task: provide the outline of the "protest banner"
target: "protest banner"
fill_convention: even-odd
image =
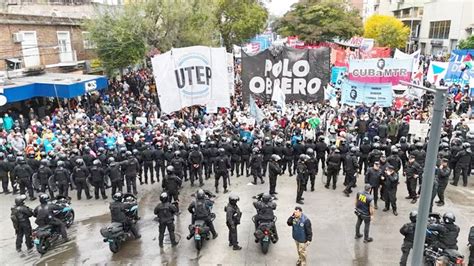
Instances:
[[[200,46],[182,48],[174,49],[163,54],[157,55],[152,58],[153,73],[155,78],[162,111],[165,113],[170,113],[192,105],[206,105],[211,101],[215,102],[216,106],[223,107],[230,107],[229,80],[227,57],[225,48],[215,48]]]
[[[346,73],[347,69],[347,67],[339,67],[333,66],[331,70],[331,82],[335,85],[339,77],[339,75],[344,75]]]
[[[456,83],[465,84],[469,84],[470,78],[474,78],[474,69],[473,65],[474,49],[469,50],[453,50],[450,57],[449,62],[448,68],[446,72],[445,78],[445,82],[448,84]]]
[[[449,62],[445,62],[431,61],[428,69],[427,76],[427,81],[438,86],[440,85],[440,80],[445,78],[445,76],[447,72],[449,64]]]
[[[374,103],[382,107],[388,107],[392,106],[393,95],[392,86],[390,83],[372,84],[355,82],[351,81],[347,81],[342,84],[341,93],[341,103],[353,106],[361,105],[363,103],[370,105]]]
[[[412,59],[403,59],[383,58],[378,59],[358,59],[350,60],[348,74],[349,80],[366,83],[390,83],[393,85],[397,85],[402,80],[409,82],[411,81],[412,69]]]
[[[324,99],[324,88],[327,84],[330,78],[330,59],[329,48],[305,49],[297,49],[286,47],[280,47],[270,50],[266,50],[254,56],[249,56],[243,53],[242,58],[242,83],[244,100],[248,100],[251,94],[254,98],[266,101],[270,101],[275,87],[277,87],[281,89],[287,101],[297,100],[322,102]]]

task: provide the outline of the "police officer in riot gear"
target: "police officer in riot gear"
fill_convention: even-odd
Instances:
[[[277,205],[272,199],[272,195],[264,193],[259,196],[259,200],[254,202],[253,204],[258,213],[254,216],[255,226],[256,230],[261,222],[272,222],[272,226],[271,230],[273,234],[272,242],[275,243],[278,241],[278,235],[274,221],[275,216],[273,211],[276,210]]]
[[[281,159],[279,155],[273,154],[270,159],[269,162],[268,168],[269,176],[269,181],[270,187],[269,192],[271,195],[278,194],[275,190],[276,188],[278,174],[279,176],[282,172],[282,170],[279,163]]]
[[[385,171],[384,175],[383,173],[381,179],[384,183],[384,192],[385,208],[382,210],[385,212],[389,210],[391,205],[393,213],[396,217],[398,215],[396,202],[397,198],[396,197],[397,187],[399,182],[399,178],[397,173],[395,171],[394,167],[390,165],[388,165],[385,170]]]
[[[439,243],[436,243],[440,248],[445,249],[453,249],[458,250],[457,241],[458,235],[459,237],[460,228],[454,223],[456,219],[453,213],[448,212],[443,215],[441,224],[429,224],[427,229],[439,232],[440,236],[439,239]]]
[[[112,196],[113,201],[110,203],[109,207],[111,215],[111,222],[114,223],[121,223],[128,227],[136,239],[140,238],[141,236],[138,231],[138,229],[131,217],[127,217],[126,212],[130,207],[130,203],[127,203],[123,202],[123,194],[120,192],[118,192]]]
[[[332,179],[332,187],[334,190],[336,189],[337,179],[341,166],[342,162],[342,157],[339,150],[334,146],[332,146],[331,149],[331,154],[328,156],[327,161],[327,180],[325,186],[328,190]]]
[[[219,180],[222,176],[223,183],[224,193],[228,193],[227,186],[227,181],[229,178],[229,170],[231,166],[230,159],[225,155],[225,151],[224,148],[219,148],[218,151],[218,158],[215,159],[214,167],[215,177],[215,189],[217,194],[218,192]]]
[[[189,154],[188,159],[187,157],[190,167],[190,178],[191,186],[194,186],[194,181],[199,178],[199,182],[200,186],[204,186],[202,175],[202,166],[204,159],[203,155],[201,151],[199,151],[199,147],[196,143],[192,145],[192,150]]]
[[[159,246],[163,249],[163,242],[165,230],[168,229],[169,234],[172,246],[176,246],[178,243],[176,240],[174,230],[175,232],[174,217],[178,213],[178,209],[175,204],[171,203],[167,193],[163,192],[160,196],[160,203],[154,208],[154,213],[157,217],[159,224]]]
[[[343,192],[344,192],[347,197],[349,197],[349,194],[352,193],[352,187],[354,187],[356,183],[356,175],[358,171],[358,166],[359,166],[356,154],[357,154],[358,150],[358,148],[356,147],[352,147],[344,159],[345,160],[344,167],[345,172],[346,176],[346,187]]]
[[[304,199],[302,196],[308,180],[308,171],[306,162],[309,158],[309,156],[305,154],[300,154],[299,157],[299,161],[297,162],[296,169],[297,192],[296,199],[296,203],[300,204],[304,204],[303,199]]]
[[[118,164],[112,156],[108,160],[108,166],[105,170],[105,175],[109,177],[111,184],[112,189],[111,190],[111,195],[113,196],[117,192],[122,192],[123,183],[121,171],[121,167],[119,163]]]
[[[33,248],[33,242],[31,237],[32,231],[31,224],[29,218],[33,216],[33,211],[27,206],[24,203],[26,199],[26,195],[22,194],[22,195],[15,197],[15,205],[11,209],[11,218],[14,226],[16,237],[16,250],[21,253],[21,248],[23,240],[23,236],[25,239],[25,243],[29,251]]]
[[[54,226],[55,230],[59,231],[61,235],[64,242],[68,241],[66,226],[63,222],[54,216],[54,211],[58,210],[59,212],[63,208],[54,204],[49,204],[50,197],[46,194],[40,194],[39,197],[40,205],[35,208],[33,212],[33,216],[37,218],[35,222],[39,227],[43,227],[49,225]]]
[[[5,159],[5,154],[2,152],[0,152],[0,177],[2,184],[3,193],[5,194],[9,194],[10,192],[8,188],[9,181],[8,178],[9,178],[8,175],[10,170],[9,164]]]
[[[234,140],[233,142],[232,140],[232,145],[230,149],[231,163],[231,176],[234,176],[234,172],[235,170],[237,176],[238,178],[241,174],[239,171],[241,160],[241,155],[240,147],[238,141]]]
[[[162,146],[161,143],[157,143],[156,145],[156,149],[154,151],[154,155],[153,155],[155,162],[155,169],[157,182],[161,181],[160,180],[160,172],[163,179],[165,175],[165,154]]]
[[[149,145],[146,145],[144,151],[143,149],[142,155],[144,174],[145,184],[148,184],[148,175],[150,175],[150,180],[152,185],[155,181],[154,180],[154,171],[153,164],[155,152],[151,149]]]
[[[107,199],[108,198],[106,195],[104,182],[105,172],[101,165],[101,164],[100,160],[96,159],[95,161],[94,159],[93,165],[90,169],[90,175],[91,183],[92,183],[94,187],[94,191],[95,199],[99,199],[99,190],[103,199]]]
[[[57,164],[57,168],[53,171],[52,182],[57,184],[58,190],[59,195],[69,198],[68,193],[70,181],[70,172],[64,166],[64,162],[62,161],[58,161]]]
[[[133,188],[133,194],[137,195],[137,190],[136,181],[138,172],[140,169],[139,163],[138,161],[133,155],[130,151],[126,151],[126,155],[127,159],[121,163],[125,173],[126,185],[127,189],[127,193],[131,193],[131,192]]]
[[[315,181],[316,176],[318,169],[318,165],[317,167],[318,162],[316,158],[315,157],[315,153],[313,149],[312,148],[308,148],[306,152],[306,156],[307,154],[309,158],[307,159],[306,163],[308,174],[309,181],[311,182],[311,191],[314,191]],[[307,186],[309,182],[307,182],[304,188],[305,192],[307,190]]]
[[[81,201],[82,191],[83,189],[84,191],[87,199],[91,199],[92,197],[90,194],[89,188],[87,182],[87,178],[88,178],[90,174],[89,169],[86,167],[82,158],[78,158],[75,162],[75,166],[76,165],[73,169],[72,174],[72,179],[76,186],[77,192],[77,199]]]
[[[20,194],[25,194],[27,189],[29,196],[30,200],[35,200],[33,189],[31,181],[31,178],[33,174],[33,170],[31,168],[26,162],[24,158],[25,157],[19,156],[17,160],[18,165],[14,167],[13,171],[11,172],[11,176],[15,180],[16,180],[19,185],[20,189]]]
[[[36,177],[40,186],[40,192],[45,193],[47,188],[49,193],[52,197],[54,194],[52,190],[49,186],[49,179],[53,174],[52,170],[50,169],[48,165],[49,163],[47,159],[42,159],[40,163],[40,166],[37,172]]]
[[[170,165],[166,169],[167,174],[165,178],[163,179],[162,188],[167,192],[167,196],[169,201],[173,200],[177,202],[179,202],[179,197],[178,199],[179,191],[180,186],[181,187],[182,183],[182,179],[179,178],[176,174],[174,167]]]
[[[254,180],[253,183],[255,186],[257,183],[257,178],[260,178],[262,185],[264,182],[262,175],[262,171],[263,157],[260,153],[260,151],[258,147],[254,147],[252,150],[252,155],[250,159],[251,174],[252,174]]]
[[[473,157],[470,143],[463,143],[462,146],[462,150],[459,151],[454,157],[455,162],[454,175],[453,181],[451,184],[455,186],[459,185],[458,184],[460,175],[462,174],[463,184],[464,187],[468,186],[467,185],[468,176],[470,175],[472,158]]]
[[[407,262],[407,261],[410,251],[413,247],[415,231],[417,215],[417,211],[411,211],[409,215],[410,222],[405,224],[401,227],[400,232],[404,237],[403,243],[401,248],[402,252],[400,263],[401,266],[405,266]]]
[[[218,235],[213,224],[211,214],[209,207],[213,205],[214,202],[206,196],[206,193],[200,188],[196,193],[196,199],[190,203],[188,207],[188,211],[192,214],[192,224],[194,224],[195,220],[201,220],[205,221],[211,232],[214,240]],[[187,237],[188,241],[193,236],[194,232],[192,230]]]
[[[438,206],[443,206],[445,203],[444,199],[445,201],[444,193],[448,184],[449,180],[449,177],[451,173],[451,169],[449,167],[449,161],[447,158],[443,158],[442,157],[440,166],[437,169],[436,174],[436,178],[438,183],[438,187],[436,192],[439,200],[436,202]]]
[[[283,173],[283,175],[287,168],[288,168],[290,178],[292,175],[293,177],[293,171],[292,167],[294,159],[294,151],[290,141],[287,141],[286,144],[285,148],[283,150]]]
[[[242,214],[238,206],[237,205],[238,200],[239,202],[239,197],[236,195],[230,195],[229,198],[229,202],[225,208],[226,216],[226,224],[229,230],[229,236],[228,238],[229,242],[229,246],[233,246],[233,250],[240,250],[243,248],[242,247],[238,245],[237,231],[237,227],[240,223],[241,216]]]

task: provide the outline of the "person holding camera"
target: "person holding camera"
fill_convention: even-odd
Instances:
[[[373,219],[375,210],[374,209],[373,198],[370,192],[372,186],[369,184],[365,184],[364,191],[358,192],[356,196],[355,207],[355,214],[357,215],[356,232],[355,238],[358,239],[364,236],[364,243],[372,242],[373,238],[369,237],[370,223]],[[364,235],[360,234],[360,228],[363,221],[364,223]]]

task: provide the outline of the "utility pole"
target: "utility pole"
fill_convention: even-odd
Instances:
[[[427,153],[425,160],[425,165],[423,173],[423,181],[421,191],[421,195],[418,208],[418,213],[413,248],[412,266],[418,266],[423,265],[423,255],[429,211],[433,187],[436,164],[443,118],[445,109],[447,87],[433,88],[428,88],[418,85],[406,82],[401,82],[401,84],[425,90],[426,91],[434,92],[435,96],[428,144]]]

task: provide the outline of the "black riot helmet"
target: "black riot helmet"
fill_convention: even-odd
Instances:
[[[266,193],[264,193],[261,198],[261,200],[265,203],[267,203],[271,201],[272,196],[270,194]]]
[[[17,196],[14,201],[15,201],[15,205],[17,206],[21,206],[24,205],[25,200],[27,199],[26,195],[22,194],[22,195]]]
[[[196,198],[200,200],[204,199],[205,198],[205,194],[204,190],[200,189],[196,192]]]
[[[417,217],[418,212],[415,210],[414,210],[410,212],[409,217],[410,221],[414,223],[416,223]]]
[[[240,199],[237,195],[233,194],[229,196],[229,203],[235,205]]]
[[[166,192],[162,192],[164,193],[161,193],[160,197],[160,201],[163,203],[168,202],[168,194]]]
[[[168,175],[170,175],[174,173],[175,171],[174,167],[172,165],[168,165],[170,166],[167,166],[166,171]]]
[[[112,199],[116,202],[121,202],[123,198],[123,194],[120,192],[115,193],[112,197]]]
[[[452,224],[454,223],[456,219],[453,213],[451,212],[446,212],[443,216],[443,222],[446,224]]]
[[[46,204],[49,200],[50,198],[48,194],[44,194],[44,193],[40,195],[39,196],[39,200],[41,204]]]

